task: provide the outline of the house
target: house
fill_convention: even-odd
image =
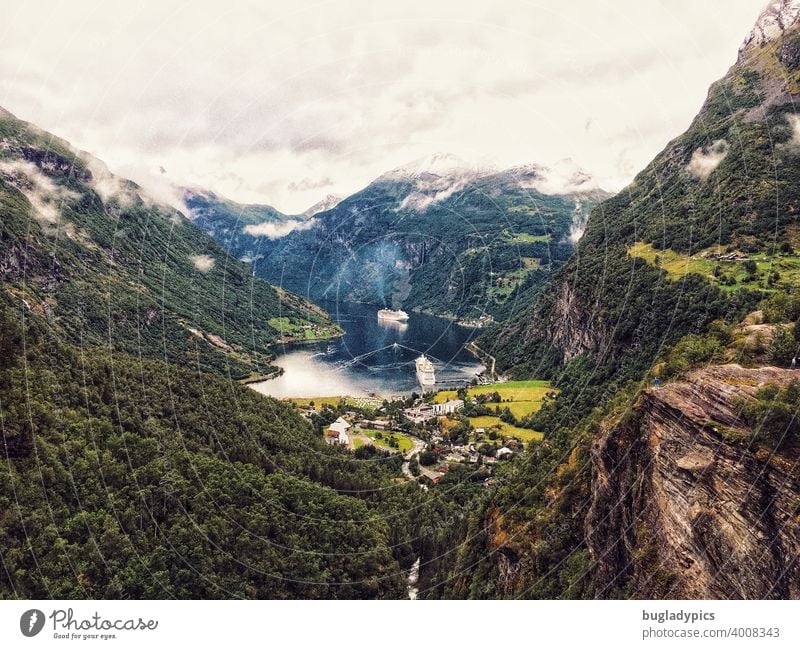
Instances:
[[[335,431],[337,434],[341,432],[347,433],[347,431],[351,428],[351,424],[340,416],[337,420],[332,423],[329,427],[329,431]]]
[[[350,441],[350,438],[347,431],[351,428],[351,424],[341,417],[340,417],[329,426],[326,435],[326,442],[329,444],[349,445]]]
[[[415,423],[423,423],[436,417],[433,406],[427,403],[423,403],[416,407],[404,409],[404,415]]]
[[[437,416],[455,413],[464,408],[464,401],[460,399],[455,399],[453,400],[449,400],[443,403],[438,403],[432,404],[433,413]]]
[[[513,455],[514,452],[509,448],[505,446],[496,451],[496,457],[499,459]]]

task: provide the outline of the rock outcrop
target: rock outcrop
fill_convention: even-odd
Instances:
[[[585,523],[586,537],[593,559],[597,562],[598,596],[623,595],[644,598],[800,598],[800,472],[797,449],[778,451],[752,442],[752,433],[740,417],[740,405],[766,384],[785,385],[800,376],[798,372],[771,367],[745,369],[735,364],[697,370],[682,380],[643,392],[629,415],[609,426],[592,448],[593,469],[592,504]]]
[[[740,62],[747,51],[753,48],[762,47],[770,42],[778,39],[790,28],[800,22],[800,0],[775,0],[770,2],[760,15],[755,25],[740,47],[739,54]]]

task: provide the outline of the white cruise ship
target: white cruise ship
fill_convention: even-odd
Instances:
[[[434,366],[424,354],[415,360],[416,368],[416,372],[418,381],[422,387],[433,386],[436,383]]]
[[[379,320],[380,319],[398,321],[405,321],[409,319],[409,315],[404,311],[400,310],[384,309],[379,310],[377,315]]]

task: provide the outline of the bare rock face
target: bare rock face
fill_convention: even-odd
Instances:
[[[607,345],[607,336],[595,326],[595,319],[582,306],[581,302],[576,296],[569,282],[563,282],[553,304],[552,315],[545,331],[536,326],[533,330],[534,336],[547,336],[552,342],[554,347],[561,351],[562,357],[565,362],[586,351],[598,353]]]
[[[591,451],[594,470],[591,508],[585,523],[588,546],[598,565],[599,596],[622,595],[644,598],[800,598],[800,465],[797,458],[756,449],[748,442],[751,433],[739,417],[739,405],[767,383],[786,385],[800,373],[771,367],[746,369],[734,364],[701,369],[681,380],[641,394],[632,414],[608,428]]]
[[[739,52],[739,60],[741,60],[747,51],[753,48],[761,47],[781,37],[783,33],[800,21],[800,0],[771,0],[760,15],[755,25],[740,47]]]

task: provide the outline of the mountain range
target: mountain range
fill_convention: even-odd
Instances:
[[[236,204],[203,189],[182,190],[188,219],[71,145],[0,110],[0,391],[4,462],[0,462],[0,596],[7,598],[398,598],[406,595],[406,573],[418,557],[420,598],[800,598],[800,375],[795,367],[800,350],[800,123],[793,108],[800,95],[800,2],[777,0],[762,14],[727,74],[713,85],[695,119],[618,194],[610,197],[573,163],[499,170],[439,154],[388,172],[351,197],[333,198],[312,214],[288,216],[265,206]],[[354,453],[323,443],[323,417],[305,421],[293,405],[262,396],[233,380],[269,372],[273,346],[283,340],[320,339],[340,332],[306,297],[360,300],[466,318],[488,313],[497,321],[477,342],[498,373],[513,379],[549,379],[555,388],[525,424],[543,434],[486,482],[470,469],[462,485],[453,470],[428,491],[401,477],[399,455]]]
[[[289,338],[318,339],[340,333],[323,311],[304,300],[253,277],[251,267],[229,256],[214,240],[176,210],[161,204],[135,183],[111,174],[100,161],[5,111],[0,111],[0,412],[3,421],[0,472],[0,598],[395,598],[405,595],[404,569],[411,554],[411,519],[398,508],[391,526],[380,517],[395,508],[392,497],[409,504],[421,494],[416,485],[382,496],[399,473],[399,462],[384,456],[364,463],[324,443],[321,433],[301,417],[293,406],[261,395],[233,379],[270,373],[274,345]]]
[[[358,192],[304,221],[287,217],[279,224],[271,221],[260,227],[238,222],[222,240],[237,255],[253,262],[257,276],[316,301],[339,299],[421,311],[455,318],[497,317],[518,307],[517,299],[528,288],[538,287],[569,257],[590,208],[608,196],[589,175],[566,160],[553,169],[534,165],[505,170],[470,165],[450,155],[438,154],[384,174]]]

